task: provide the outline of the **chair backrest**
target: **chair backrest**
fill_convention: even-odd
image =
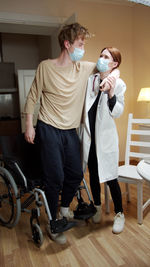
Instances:
[[[138,118],[140,119],[134,118],[133,119],[133,114],[130,113],[128,117],[128,123],[127,134],[126,147],[125,160],[125,164],[128,165],[130,164],[130,160],[131,158],[142,159],[146,157],[150,157],[150,119],[144,119]],[[136,146],[137,151],[135,152],[133,151],[135,148]],[[137,141],[133,140],[133,138],[139,139]],[[136,126],[136,130],[135,128]]]

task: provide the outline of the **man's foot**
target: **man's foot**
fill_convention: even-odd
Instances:
[[[68,208],[61,207],[60,210],[58,217],[60,219],[64,218],[63,217],[67,218],[67,220],[72,220],[74,218],[74,214],[73,211]]]
[[[63,234],[65,233],[53,233],[52,234],[50,225],[48,222],[46,229],[49,236],[52,240],[60,244],[65,244],[67,240],[65,235]]]
[[[119,213],[118,212],[114,218],[114,222],[112,231],[114,234],[118,234],[122,232],[124,228],[125,220],[124,214],[120,212]]]
[[[57,233],[61,233],[70,229],[76,226],[77,223],[74,221],[68,221],[67,218],[63,217],[62,219],[55,220],[51,220],[50,222],[51,232],[55,234]]]
[[[77,206],[75,211],[74,212],[74,218],[78,220],[87,220],[94,216],[95,212],[96,214],[96,209],[92,201],[89,205],[87,202],[81,201],[83,202],[79,202]]]
[[[95,215],[92,217],[92,221],[95,223],[100,223],[102,216],[102,214],[101,205],[95,205],[96,211]]]

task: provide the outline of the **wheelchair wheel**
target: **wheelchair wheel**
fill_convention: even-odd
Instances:
[[[42,245],[44,240],[42,231],[40,227],[37,223],[33,224],[32,225],[32,236],[33,240],[36,244],[39,248],[41,245]]]
[[[0,168],[0,223],[4,226],[6,226],[10,228],[14,227],[18,222],[20,217],[21,211],[21,205],[20,198],[18,198],[18,190],[15,182],[12,176],[5,168],[1,167]]]

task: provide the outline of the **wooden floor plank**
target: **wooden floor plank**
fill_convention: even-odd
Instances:
[[[49,239],[45,229],[47,219],[44,208],[41,209],[40,223],[44,238],[44,242],[41,248],[39,248],[33,243],[30,226],[30,215],[26,213],[22,213],[18,225],[12,229],[8,229],[0,225],[0,267],[79,267],[129,267],[150,267],[150,208],[147,208],[142,225],[137,224],[136,211],[137,194],[135,185],[131,185],[131,202],[127,204],[126,201],[125,196],[123,196],[123,205],[125,216],[125,229],[121,234],[117,235],[112,233],[112,229],[114,214],[114,209],[112,201],[110,204],[110,214],[105,214],[104,195],[104,189],[102,186],[102,223],[95,225],[90,219],[88,223],[80,221],[76,227],[66,232],[67,242],[65,245],[60,245]],[[144,185],[144,199],[150,196],[150,188],[146,185]],[[75,208],[77,204],[75,198],[70,207]],[[84,192],[84,197],[88,202],[88,198],[86,192]],[[122,189],[125,186],[121,185]]]

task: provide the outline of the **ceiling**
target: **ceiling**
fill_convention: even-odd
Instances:
[[[34,16],[19,14],[12,13],[0,12],[0,32],[6,32],[30,34],[50,35],[58,29],[64,22],[66,18],[60,17],[50,17]],[[98,3],[109,4],[117,5],[132,6],[136,5],[136,3],[132,2],[127,1],[129,0],[79,0],[82,2]]]
[[[98,3],[111,4],[129,6],[133,6],[137,4],[142,4],[146,6],[150,6],[150,0],[81,0],[79,1],[86,2],[93,2]]]
[[[134,3],[132,3],[127,0],[81,0],[79,1],[86,2],[93,2],[97,3],[112,4],[116,4],[120,5],[133,6],[136,4]]]

